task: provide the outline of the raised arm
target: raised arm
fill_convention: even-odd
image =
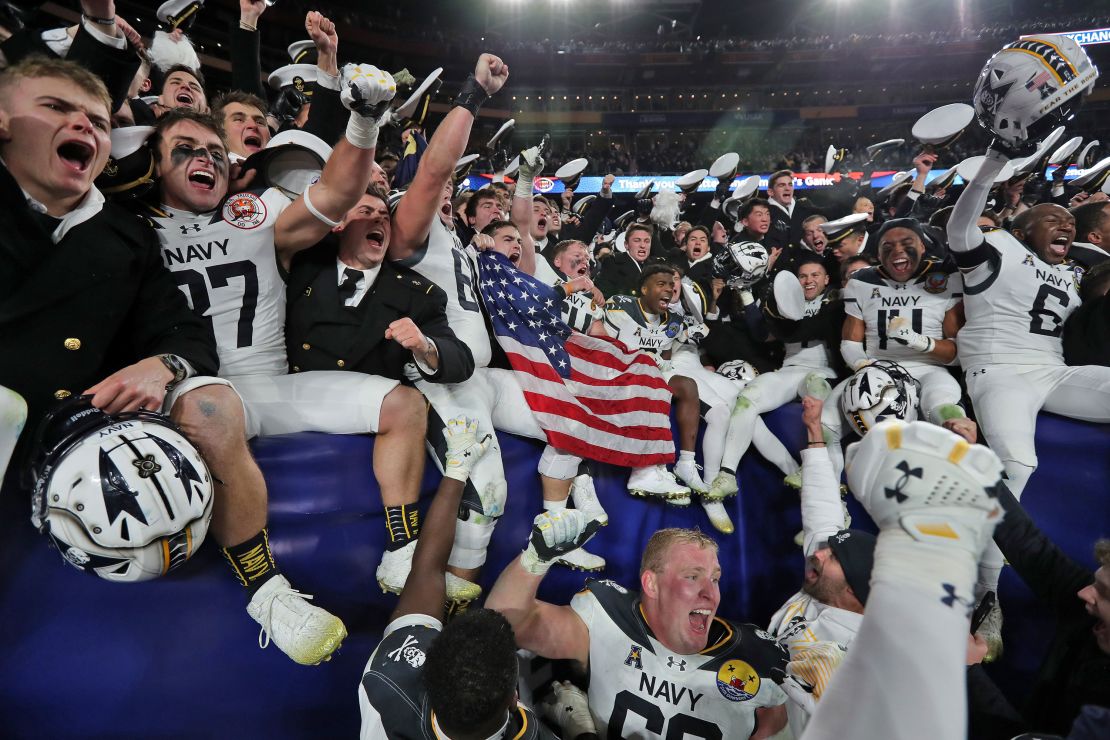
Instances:
[[[447,454],[444,475],[426,515],[413,556],[411,573],[402,592],[397,606],[390,618],[390,622],[409,614],[425,614],[441,619],[446,595],[445,575],[448,558],[454,542],[455,523],[465,484],[471,470],[488,447],[490,438],[488,434],[481,440],[477,439],[478,422],[460,417],[449,420],[443,432],[447,445]]]
[[[256,95],[265,100],[267,95],[266,89],[261,80],[262,75],[260,56],[260,34],[257,28],[259,20],[267,6],[264,0],[239,0],[240,14],[238,24],[232,31],[232,43],[229,51],[230,55],[232,79],[232,88]]]
[[[339,70],[337,64],[338,38],[334,23],[317,11],[311,11],[306,16],[305,23],[306,31],[314,43],[317,53],[317,76],[312,103],[303,130],[316,135],[330,145],[339,139],[342,133],[344,111],[340,98]]]
[[[491,54],[481,54],[473,74],[466,82],[455,100],[453,108],[439,125],[422,156],[416,173],[405,195],[400,201],[393,216],[391,237],[388,256],[393,260],[406,259],[421,249],[428,235],[432,221],[442,201],[444,188],[452,174],[456,163],[465,150],[479,106],[503,86],[509,75],[508,66],[499,58]]]
[[[818,545],[845,527],[844,516],[839,493],[839,484],[824,442],[821,421],[821,415],[824,404],[822,400],[811,396],[802,396],[803,422],[807,435],[807,448],[801,451],[802,467],[801,509],[804,537],[803,552],[811,555]]]
[[[275,244],[280,259],[287,268],[293,253],[315,244],[340,222],[345,213],[358,202],[369,184],[378,134],[378,120],[397,90],[392,77],[371,65],[348,65],[344,70],[342,96],[345,104],[351,111],[346,133],[336,145],[321,174],[319,181],[306,189],[304,194],[282,212],[275,226]]]
[[[984,238],[977,225],[977,221],[985,206],[996,175],[1001,172],[1008,159],[1004,154],[993,149],[988,149],[985,160],[979,170],[961,194],[955,205],[947,226],[948,247],[956,254],[957,264],[961,262],[958,254],[972,251],[984,242]]]
[[[513,560],[500,575],[486,601],[486,606],[502,613],[512,626],[519,646],[549,659],[572,659],[584,667],[588,665],[590,636],[586,625],[570,606],[558,606],[536,599],[539,584],[558,555],[582,547],[600,527],[597,521],[589,520],[579,510],[569,509],[560,512],[546,512],[535,517],[528,545],[520,557]]]
[[[533,180],[542,173],[544,162],[540,150],[542,146],[533,147],[521,153],[521,163],[517,178],[511,207],[510,218],[519,231],[521,239],[521,255],[517,267],[528,275],[534,275],[536,267],[536,252],[534,240],[531,234],[533,214]]]

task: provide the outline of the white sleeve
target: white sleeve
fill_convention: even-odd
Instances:
[[[127,42],[122,33],[118,36],[112,36],[105,33],[98,29],[97,24],[83,18],[82,21],[82,27],[98,42],[115,49],[122,50],[127,48]]]
[[[774,295],[778,309],[779,315],[786,319],[793,320],[799,320],[805,317],[805,301],[804,292],[796,276],[786,270],[782,270],[776,274],[773,286]]]
[[[807,556],[816,550],[819,545],[844,527],[843,509],[840,501],[839,486],[826,448],[805,448],[801,451],[802,467],[801,510],[804,536],[803,551]]]
[[[968,252],[983,243],[984,238],[977,225],[977,221],[984,208],[996,175],[1001,172],[1008,159],[1000,153],[988,148],[985,160],[977,173],[961,194],[953,210],[947,226],[947,234],[949,246],[953,252]]]

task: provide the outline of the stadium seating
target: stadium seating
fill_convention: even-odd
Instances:
[[[0,622],[5,648],[0,655],[0,715],[5,738],[354,737],[359,723],[356,691],[361,671],[396,601],[378,590],[373,573],[385,535],[380,502],[370,468],[372,438],[303,434],[259,440],[253,448],[270,484],[272,548],[292,582],[345,619],[352,634],[331,662],[314,668],[295,665],[277,649],[258,650],[255,625],[244,612],[245,597],[211,541],[195,559],[171,577],[131,586],[108,583],[69,568],[28,525],[26,502],[7,495],[0,510]],[[791,541],[800,524],[796,494],[781,486],[780,475],[752,452],[741,465],[741,498],[728,502],[738,533],[721,541],[723,614],[762,623],[801,583],[802,557]],[[1110,429],[1042,414],[1036,440],[1041,463],[1024,496],[1034,517],[1075,559],[1091,564],[1090,542],[1110,532],[1110,506],[1104,493],[1110,473]],[[640,550],[650,533],[661,526],[710,526],[698,505],[683,510],[631,498],[623,490],[625,471],[598,465],[597,488],[611,520],[589,547],[610,561],[605,576],[635,586]],[[488,589],[500,568],[520,550],[541,501],[534,468],[540,451],[538,444],[502,435],[510,492],[508,509],[492,545],[483,584]],[[991,673],[1009,689],[1027,685],[1052,628],[1052,618],[1008,572],[1003,581],[1007,639],[1025,650],[1011,650]],[[768,425],[795,449],[801,445],[800,407],[794,403],[767,416]],[[583,574],[555,568],[544,584],[540,596],[563,603],[583,584]],[[429,467],[422,489],[430,496],[439,476]],[[858,506],[853,506],[857,526],[867,526]]]

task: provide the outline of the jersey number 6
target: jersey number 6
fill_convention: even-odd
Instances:
[[[668,723],[660,707],[637,695],[628,690],[623,690],[617,694],[614,700],[614,707],[608,723],[608,739],[625,737],[624,724],[630,712],[641,717],[646,721],[645,731],[669,740],[683,740],[687,738],[702,738],[706,740],[722,740],[722,730],[715,724],[693,716],[684,714],[674,714]],[[668,726],[664,735],[664,725]]]

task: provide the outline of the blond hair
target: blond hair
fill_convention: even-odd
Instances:
[[[675,545],[692,544],[702,548],[709,548],[718,553],[718,546],[717,542],[697,528],[692,529],[680,528],[666,528],[657,531],[651,536],[643,552],[640,567],[640,575],[649,570],[658,573],[662,571],[666,563],[666,555],[670,548]]]
[[[0,72],[0,95],[6,94],[8,88],[23,79],[57,78],[67,80],[103,103],[109,116],[113,113],[111,97],[103,81],[96,75],[75,63],[58,59],[51,59],[38,55],[33,55]]]

